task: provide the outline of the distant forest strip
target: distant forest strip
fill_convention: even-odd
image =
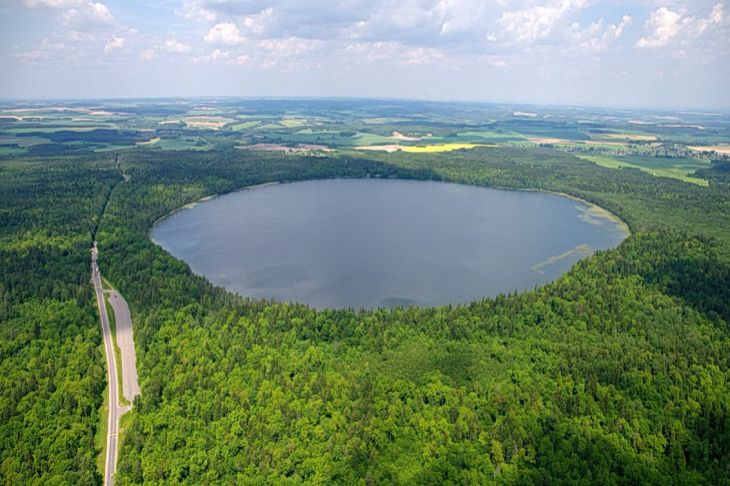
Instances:
[[[409,484],[660,483],[727,484],[730,476],[730,335],[730,187],[722,169],[708,173],[708,189],[631,170],[600,168],[553,149],[483,149],[443,154],[379,154],[308,157],[221,150],[212,153],[143,151],[125,154],[125,171],[132,180],[114,190],[97,235],[102,254],[101,270],[128,299],[133,315],[142,393],[121,449],[118,483],[272,483]],[[481,185],[562,192],[586,199],[615,213],[629,224],[633,234],[620,246],[580,262],[558,280],[535,291],[487,299],[469,305],[368,311],[315,311],[302,305],[242,299],[210,284],[148,240],[149,229],[155,218],[202,197],[260,183],[332,177],[391,177],[446,180]],[[46,446],[39,437],[62,441],[70,429],[93,434],[96,413],[86,414],[82,403],[99,408],[104,377],[99,335],[88,286],[88,243],[106,194],[120,177],[110,158],[5,158],[0,162],[2,193],[2,251],[4,267],[0,295],[3,337],[2,427],[15,432],[0,448],[1,476],[22,482],[95,481],[93,440]],[[27,366],[32,350],[72,331],[75,348],[45,347],[56,374],[98,381],[82,400],[71,393],[42,382],[51,365]],[[84,335],[64,321],[43,319],[50,302],[72,308],[88,333]],[[64,433],[24,436],[25,422]],[[55,335],[34,330],[35,322],[43,322]]]

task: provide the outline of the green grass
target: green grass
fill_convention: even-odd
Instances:
[[[257,120],[250,120],[252,121],[248,121],[234,124],[227,127],[229,130],[238,131],[246,129],[252,128],[260,124],[261,122]]]
[[[225,115],[226,113],[224,110],[215,108],[210,109],[194,109],[187,111],[186,116],[216,116]]]
[[[335,130],[306,128],[296,131],[295,135],[315,135],[327,136],[338,135],[339,131]]]
[[[98,411],[99,417],[99,424],[94,437],[94,446],[96,451],[98,451],[96,458],[96,464],[98,472],[102,477],[104,474],[106,452],[108,425],[109,401],[108,383],[103,392],[103,401],[101,406]],[[103,355],[103,349],[100,349]]]
[[[370,118],[366,118],[362,119],[363,123],[370,124],[388,124],[393,123],[406,122],[410,120],[406,118],[386,117],[372,117]]]
[[[63,131],[86,132],[98,129],[117,129],[117,125],[107,124],[102,125],[95,122],[93,125],[85,125],[86,122],[78,121],[80,122],[72,122],[68,125],[60,125],[37,127],[11,128],[3,131],[15,134],[32,133],[36,132],[41,133],[53,133]]]
[[[117,450],[121,451],[127,432],[130,428],[135,419],[135,413],[134,408],[121,416],[118,430],[117,443]]]
[[[162,138],[160,141],[149,147],[150,149],[173,150],[190,150],[205,151],[210,150],[214,147],[202,138],[197,137],[193,138],[188,137],[180,139],[170,139]],[[199,145],[197,144],[202,141],[204,145]]]
[[[266,133],[263,134],[270,143],[300,143],[325,144],[337,146],[366,146],[398,143],[399,141],[389,136],[363,132],[355,132],[350,131],[341,136],[341,131],[329,130],[313,130],[308,128],[290,132],[285,131]],[[263,129],[267,125],[256,127],[256,130]]]
[[[0,147],[0,156],[5,155],[14,155],[21,154],[25,152],[25,149],[20,147],[16,148],[12,147]]]
[[[575,141],[588,140],[591,138],[580,128],[555,126],[545,126],[537,127],[531,124],[530,120],[523,120],[524,125],[522,126],[515,124],[510,128],[526,137],[549,138],[556,138]]]
[[[209,150],[213,147],[201,137],[197,137],[193,139],[175,140],[177,139],[163,139],[155,137],[156,141],[154,143],[142,142],[137,142],[133,144],[116,145],[112,144],[94,144],[95,147],[94,152],[109,152],[119,150],[142,149],[150,149],[159,148],[163,150]],[[196,145],[199,140],[203,140],[205,144],[200,146]]]
[[[593,140],[616,141],[641,141],[642,138],[649,137],[642,141],[650,142],[658,140],[657,134],[633,129],[611,129],[613,130],[601,131],[593,131],[589,130],[588,133]]]
[[[455,138],[459,141],[483,142],[487,141],[493,143],[507,142],[522,141],[526,141],[526,138],[520,134],[515,132],[478,131],[459,132]],[[449,140],[453,137],[444,137],[444,140]]]
[[[94,152],[108,152],[117,150],[130,149],[135,148],[137,145],[124,145],[102,144],[93,144],[94,148]],[[78,144],[81,145],[93,145],[91,144]],[[66,145],[71,145],[70,143]]]
[[[266,130],[270,129],[273,130],[286,128],[284,126],[277,123],[268,123],[257,127],[257,130]]]
[[[235,119],[250,120],[258,120],[256,121],[265,120],[278,119],[279,117],[275,115],[261,114],[239,114],[235,115]]]
[[[582,143],[568,144],[564,145],[560,145],[560,147],[567,147],[583,149],[589,147],[595,150],[613,151],[620,150],[626,147],[628,143],[621,140],[618,140],[612,143],[604,142],[606,143],[601,143],[601,141],[594,141],[590,144]],[[616,145],[616,143],[620,144],[622,145]]]
[[[696,170],[708,167],[710,163],[702,160],[686,158],[670,158],[635,156],[618,156],[612,157],[600,155],[577,155],[580,159],[589,161],[603,167],[612,168],[633,168],[638,169],[658,177],[669,177],[706,187],[708,186],[708,180],[692,177]]]
[[[384,136],[376,134],[362,132],[358,132],[355,136],[351,138],[353,145],[361,146],[365,146],[383,144],[393,144],[399,141],[388,136]]]
[[[282,118],[279,123],[284,126],[288,128],[294,128],[303,127],[307,125],[307,120],[300,118]]]

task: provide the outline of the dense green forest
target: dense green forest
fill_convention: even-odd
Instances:
[[[106,375],[100,347],[101,337],[90,284],[89,249],[93,232],[109,192],[118,179],[113,161],[94,157],[61,157],[0,161],[0,328],[0,481],[4,484],[92,484],[100,480],[94,460],[96,453],[93,440],[98,424],[98,409],[102,402]]]
[[[114,158],[101,154],[46,158],[0,158],[0,249],[3,267],[0,294],[2,367],[0,473],[7,483],[98,483],[93,446],[105,376],[89,276],[88,249],[98,225],[101,272],[124,294],[132,309],[142,390],[121,448],[117,483],[360,484],[610,484],[667,483],[730,484],[730,187],[719,164],[704,172],[709,188],[652,176],[637,170],[601,168],[552,149],[489,148],[445,154],[291,156],[224,149],[208,153],[135,150],[118,155],[119,167],[131,180],[124,184]],[[597,203],[624,218],[633,234],[618,247],[578,263],[557,281],[533,291],[457,306],[366,311],[315,311],[305,306],[243,299],[214,287],[148,240],[149,229],[157,217],[201,197],[259,183],[331,177],[392,177],[447,180],[482,185],[563,192]]]

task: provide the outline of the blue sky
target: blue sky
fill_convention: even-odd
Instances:
[[[634,1],[568,0],[265,0],[169,0],[149,3],[138,0],[1,0],[0,5],[0,54],[4,72],[0,78],[0,98],[199,96],[355,96],[643,107],[730,109],[730,12],[721,1],[638,0]]]

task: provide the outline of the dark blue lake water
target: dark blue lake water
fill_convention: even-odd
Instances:
[[[462,303],[515,290],[526,290],[554,279],[595,250],[615,247],[628,235],[623,226],[599,209],[571,199],[547,193],[501,190],[439,182],[335,179],[268,186],[227,194],[174,213],[154,225],[151,239],[176,257],[188,263],[194,272],[242,296],[302,302],[317,308],[336,307],[370,308],[412,304],[426,306],[450,303]]]

